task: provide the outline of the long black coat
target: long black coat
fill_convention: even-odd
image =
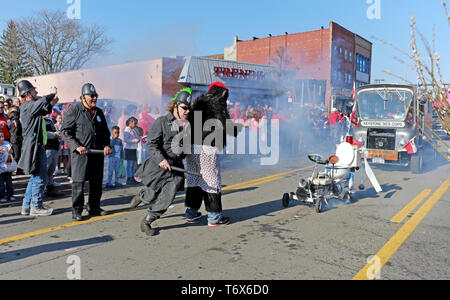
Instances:
[[[64,115],[61,131],[63,139],[66,143],[69,149],[71,157],[72,177],[73,182],[83,182],[94,178],[99,179],[103,179],[104,156],[96,154],[81,155],[76,152],[77,147],[83,146],[90,150],[101,150],[110,145],[110,134],[105,117],[101,109],[95,108],[93,114],[80,103],[76,103],[68,108]]]
[[[39,172],[39,165],[40,163],[38,159],[37,152],[38,145],[42,145],[43,140],[42,133],[42,128],[43,116],[44,116],[52,112],[52,107],[51,102],[56,95],[52,94],[51,95],[45,96],[35,101],[27,101],[22,104],[20,109],[23,131],[22,133],[23,137],[23,144],[22,146],[21,157],[18,163],[18,168],[22,169],[27,174],[35,173]]]
[[[182,145],[178,144],[175,148],[173,141],[175,137],[181,133],[181,128],[176,124],[176,120],[170,111],[168,114],[157,119],[149,132],[147,146],[150,152],[150,157],[136,172],[135,176],[136,176],[142,179],[143,184],[150,188],[155,192],[159,192],[163,185],[167,182],[174,181],[178,190],[182,190],[184,186],[184,174],[177,172],[171,172],[159,167],[159,163],[161,163],[165,158],[171,166],[175,166],[181,168],[185,168],[182,161],[185,156],[182,152]]]

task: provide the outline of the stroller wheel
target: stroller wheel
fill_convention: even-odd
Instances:
[[[289,194],[287,193],[285,193],[284,195],[283,193],[282,202],[283,207],[287,208],[289,204],[290,198]]]
[[[346,192],[348,193],[345,193],[342,199],[343,200],[345,204],[349,204],[353,203],[353,198],[351,194],[352,193]]]
[[[320,213],[324,211],[326,206],[325,202],[323,198],[319,198],[319,200],[318,198],[315,204],[315,209],[317,213]]]

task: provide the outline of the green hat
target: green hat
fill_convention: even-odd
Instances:
[[[170,100],[180,102],[189,106],[191,101],[192,90],[189,88],[184,88],[177,92],[177,93],[173,99]]]

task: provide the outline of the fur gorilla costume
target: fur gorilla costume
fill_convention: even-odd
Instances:
[[[203,174],[201,178],[187,174],[186,173],[187,185],[185,205],[187,207],[185,216],[189,219],[194,219],[199,216],[198,212],[203,199],[208,216],[208,221],[210,225],[214,224],[227,223],[230,219],[222,216],[221,189],[220,159],[218,155],[226,144],[226,139],[227,133],[235,138],[242,129],[243,125],[231,122],[229,113],[227,107],[227,103],[229,92],[225,85],[220,82],[215,82],[210,86],[206,95],[202,95],[195,99],[191,106],[188,118],[191,129],[191,153],[186,156],[186,169]],[[196,120],[198,123],[199,112],[201,112],[202,126],[200,131],[196,126]],[[212,123],[211,120],[216,120],[220,123],[215,126],[204,126]]]

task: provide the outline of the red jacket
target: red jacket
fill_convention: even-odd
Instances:
[[[153,125],[153,124],[155,121],[156,120],[152,117],[150,115],[148,112],[142,112],[138,117],[138,122],[139,126],[143,129],[144,135],[145,136],[149,130],[150,130]]]
[[[336,111],[332,113],[329,116],[329,124],[332,125],[338,124],[336,123],[342,119],[342,118],[339,112]]]
[[[3,131],[5,140],[9,141],[10,137],[10,135],[9,131],[8,126],[10,123],[9,117],[8,116],[4,114],[0,114],[0,127]]]

